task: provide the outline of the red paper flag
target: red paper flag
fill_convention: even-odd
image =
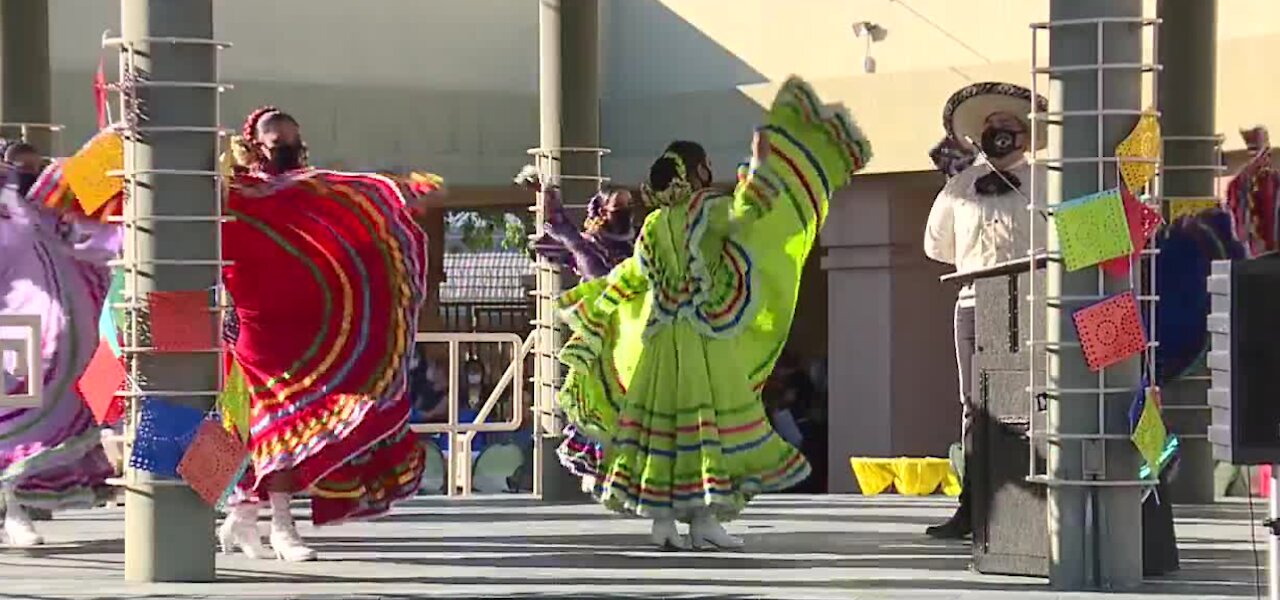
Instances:
[[[152,347],[161,352],[193,352],[209,350],[215,346],[215,331],[213,313],[209,307],[210,295],[207,291],[156,291],[149,294],[150,319]]]
[[[107,83],[104,68],[104,59],[100,56],[99,64],[94,79],[94,94],[98,128],[99,130],[107,128],[108,123],[107,107],[108,99]]]
[[[1102,262],[1101,267],[1107,274],[1118,277],[1127,276],[1130,270],[1132,257],[1140,254],[1162,221],[1160,213],[1139,200],[1125,187],[1121,186],[1122,199],[1134,253],[1130,255],[1116,258]]]
[[[1135,296],[1132,292],[1123,292],[1077,311],[1072,315],[1082,350],[1090,370],[1096,372],[1120,362],[1143,351],[1147,344]]]
[[[126,371],[118,358],[114,356],[109,344],[105,341],[101,341],[83,374],[77,382],[77,388],[99,424],[113,424],[122,417],[124,412],[124,399],[115,395],[126,383]]]
[[[234,485],[249,452],[237,438],[214,421],[206,420],[200,427],[177,468],[178,473],[192,488],[202,498],[212,506],[216,506],[228,488]]]

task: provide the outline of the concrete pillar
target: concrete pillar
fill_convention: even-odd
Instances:
[[[139,185],[131,201],[136,220],[127,223],[125,257],[135,259],[136,278],[126,273],[126,295],[143,304],[149,292],[167,290],[209,290],[218,283],[218,224],[211,220],[220,201],[213,176],[156,172],[178,170],[212,173],[217,170],[215,88],[139,87],[138,119],[129,121],[141,132],[125,136],[125,171],[134,166]],[[126,490],[125,579],[131,582],[208,582],[215,578],[214,511],[186,486],[161,483],[150,485],[148,473],[138,472],[143,484]],[[122,39],[136,49],[135,71],[151,82],[213,82],[217,49],[210,45],[147,41],[159,37],[210,39],[213,35],[213,0],[121,0]],[[192,392],[197,395],[162,397],[165,401],[209,408],[218,385],[219,355],[209,352],[188,354],[137,354],[141,389]],[[166,127],[211,128],[207,131],[158,131]],[[163,219],[174,217],[203,217],[203,221]],[[200,261],[198,265],[178,264],[174,261]]]
[[[1162,129],[1165,136],[1163,190],[1165,200],[1175,201],[1179,198],[1210,198],[1215,196],[1217,158],[1215,145],[1216,51],[1217,0],[1164,0],[1159,3],[1160,29],[1159,60],[1163,67],[1159,80],[1159,102],[1162,113]],[[1171,485],[1169,494],[1174,503],[1204,504],[1214,502],[1214,463],[1206,436],[1210,416],[1207,405],[1208,369],[1198,365],[1182,379],[1163,382],[1162,396],[1169,426],[1182,442],[1178,475]]]
[[[0,122],[50,124],[52,120],[48,0],[0,0]],[[26,139],[47,154],[52,153],[52,135],[48,128],[28,127]],[[11,140],[20,138],[22,132],[19,127],[2,127],[0,136]],[[88,85],[86,81],[86,97],[88,97]]]
[[[927,259],[920,250],[921,236],[934,197],[943,184],[941,178],[918,174],[860,176],[834,198],[820,239],[827,253],[820,263],[828,278],[828,490],[832,493],[857,492],[849,457],[946,456],[949,445],[959,440],[961,420],[952,330],[953,306],[958,286],[939,283],[938,277],[951,269]]]
[[[549,180],[561,179],[566,203],[580,202],[596,191],[600,174],[598,158],[594,153],[558,152],[558,148],[594,148],[600,146],[600,90],[599,37],[600,17],[598,0],[539,0],[540,130],[540,147],[550,151],[557,160],[545,161],[543,165]],[[562,419],[543,416],[544,437],[536,442],[542,444],[541,490],[544,501],[561,501],[582,499],[579,482],[559,465],[553,450],[561,443]],[[561,337],[557,327],[540,327],[539,385],[537,391],[543,407],[554,406],[555,389],[550,383],[559,381],[561,370],[554,353],[561,346]],[[540,323],[558,320],[547,296],[563,287],[560,275],[548,269],[540,269],[538,284],[540,297],[537,318]],[[542,223],[543,213],[539,205],[537,222]]]
[[[1138,456],[1125,434],[1117,439],[1102,441],[1062,440],[1049,443],[1048,475],[1061,483],[1048,488],[1051,585],[1061,590],[1122,589],[1139,585],[1142,575],[1140,490],[1136,487],[1079,485],[1084,480],[1135,480],[1139,465]],[[1089,194],[1117,185],[1115,162],[1092,162],[1095,157],[1113,156],[1115,146],[1129,133],[1137,118],[1131,115],[1098,117],[1088,113],[1102,109],[1138,110],[1142,109],[1141,74],[1133,69],[1063,70],[1050,76],[1050,111],[1084,111],[1085,116],[1064,116],[1061,127],[1051,128],[1049,156],[1071,160],[1055,173],[1051,168],[1047,191],[1051,204]],[[1048,302],[1046,331],[1048,339],[1048,429],[1051,434],[1102,434],[1128,433],[1128,408],[1139,382],[1139,360],[1135,358],[1105,370],[1102,377],[1086,368],[1070,313],[1093,300],[1056,300]],[[1054,26],[1048,34],[1050,67],[1075,67],[1105,63],[1142,63],[1143,29],[1136,23],[1087,24]],[[1047,293],[1050,297],[1092,298],[1128,289],[1128,280],[1101,279],[1097,267],[1068,273],[1056,260],[1047,269]],[[1050,21],[1113,18],[1142,18],[1142,0],[1050,0]],[[1115,393],[1076,392],[1100,388],[1123,390]],[[1058,250],[1057,239],[1050,227],[1050,250]],[[1072,344],[1060,349],[1055,342]]]
[[[599,0],[561,0],[560,45],[560,69],[561,109],[559,127],[560,143],[566,147],[597,147],[601,144],[600,123],[601,81],[600,52],[600,19]],[[565,197],[570,202],[578,202],[596,192],[601,174],[598,157],[595,153],[574,152],[563,155],[561,175],[576,178],[563,180]],[[543,113],[543,127],[548,127],[547,113]]]

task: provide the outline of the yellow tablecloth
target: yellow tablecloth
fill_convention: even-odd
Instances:
[[[961,489],[961,483],[949,460],[941,458],[867,458],[851,457],[850,462],[855,476],[863,495],[874,496],[886,491],[892,486],[899,494],[911,496],[931,495],[940,491],[947,496],[959,496]]]

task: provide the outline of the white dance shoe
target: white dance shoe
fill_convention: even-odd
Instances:
[[[252,559],[265,559],[270,557],[271,553],[262,545],[261,534],[258,528],[258,507],[254,505],[241,505],[231,508],[218,531],[218,537],[223,553],[230,555],[239,550]]]
[[[276,558],[288,562],[304,562],[316,560],[318,556],[315,550],[305,545],[298,533],[290,511],[290,495],[283,493],[271,493],[270,497],[272,513],[272,521],[270,537],[270,543]]]
[[[24,509],[11,499],[6,506],[3,530],[9,546],[15,548],[27,548],[39,546],[44,544],[44,539],[36,530],[31,520]]]
[[[738,550],[744,547],[744,541],[740,538],[728,534],[721,524],[715,517],[712,511],[700,511],[690,526],[690,541],[693,548],[700,550]]]
[[[651,534],[651,540],[654,545],[665,550],[687,550],[689,545],[685,538],[679,534],[675,520],[671,519],[654,519]]]

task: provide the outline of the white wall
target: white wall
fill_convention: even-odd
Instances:
[[[826,99],[846,104],[875,143],[876,155],[870,173],[930,169],[925,152],[941,136],[940,112],[947,96],[970,80],[1029,81],[1030,22],[1046,19],[1048,0],[603,0],[603,143],[615,150],[606,167],[618,181],[637,182],[666,142],[682,137],[706,144],[723,179],[746,150],[750,133],[778,81],[794,72],[812,80]],[[238,85],[227,97],[224,124],[237,127],[246,112],[265,102],[280,104],[300,118],[316,159],[355,168],[419,167],[440,171],[456,185],[501,185],[525,162],[524,149],[537,144],[537,0],[215,0],[217,35],[237,45],[225,54],[224,80]],[[1224,0],[1220,2],[1219,129],[1230,134],[1239,126],[1280,122],[1280,80],[1259,75],[1273,71],[1268,59],[1280,45],[1280,3],[1275,0]],[[55,119],[71,126],[61,149],[73,149],[92,129],[91,81],[102,30],[119,28],[117,0],[50,0],[53,48]],[[865,20],[885,26],[889,37],[873,46],[878,73],[862,74],[864,42],[853,35],[852,23]],[[1230,135],[1229,149],[1240,144]]]
[[[942,136],[941,111],[948,96],[971,81],[1002,80],[1026,85],[1030,83],[1031,23],[1047,20],[1050,0],[738,0],[730,3],[706,0],[602,0],[611,6],[606,26],[609,69],[604,113],[604,142],[616,151],[609,164],[612,175],[625,180],[642,177],[665,143],[680,137],[705,143],[723,172],[747,150],[750,129],[756,124],[777,83],[794,73],[812,81],[824,100],[846,104],[872,140],[876,154],[868,173],[932,169],[926,151]],[[1218,30],[1219,41],[1218,128],[1229,135],[1228,148],[1239,147],[1236,128],[1261,122],[1280,127],[1280,80],[1264,75],[1275,70],[1271,60],[1280,45],[1280,2],[1273,0],[1220,0]],[[886,39],[871,46],[878,72],[863,74],[865,41],[854,36],[852,24],[862,21],[877,23],[889,31]],[[1156,0],[1143,0],[1147,16],[1155,16]],[[1041,34],[1041,62],[1047,60],[1047,36]]]
[[[246,113],[264,103],[278,104],[299,117],[316,161],[356,168],[416,167],[438,171],[456,185],[487,184],[508,180],[525,161],[524,149],[537,143],[537,3],[523,0],[304,0],[215,0],[215,36],[235,45],[224,53],[223,79],[237,87],[225,97],[223,125],[237,129]],[[91,83],[103,30],[119,31],[119,3],[112,0],[50,0],[55,119],[70,126],[61,150],[72,150],[92,132],[93,123]],[[114,61],[108,61],[108,75],[114,75]]]

